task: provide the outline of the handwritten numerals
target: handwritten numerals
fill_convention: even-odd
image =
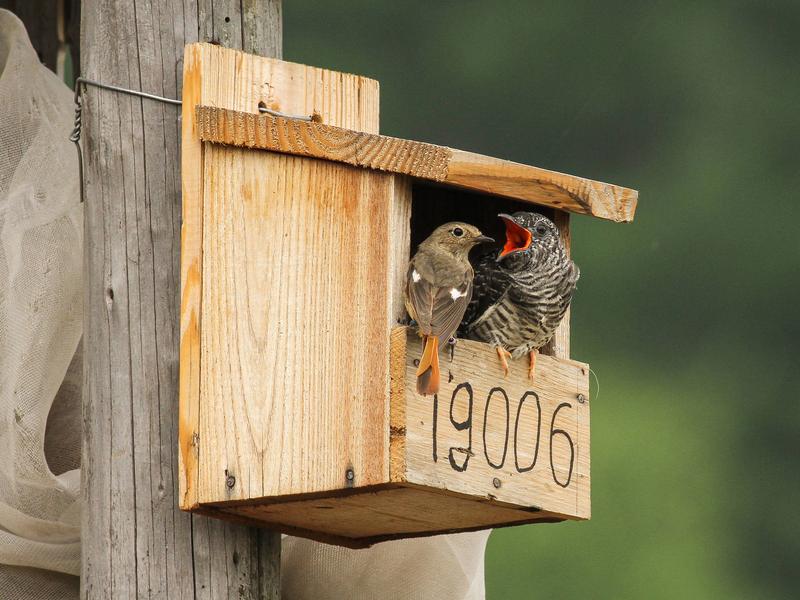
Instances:
[[[533,471],[537,464],[540,448],[543,411],[539,396],[533,391],[526,391],[519,400],[515,411],[506,391],[501,387],[494,387],[488,392],[483,413],[482,433],[483,451],[487,466],[500,471],[505,465],[511,433],[510,416],[515,412],[513,439],[514,470],[520,474]],[[457,433],[467,431],[466,444],[449,447],[448,460],[451,468],[457,472],[465,472],[472,456],[474,395],[472,386],[467,381],[457,385],[451,394],[448,411],[450,423]],[[575,409],[571,403],[562,402],[553,411],[550,427],[549,441],[550,469],[553,480],[559,487],[566,488],[571,484],[575,460],[575,447],[571,436],[566,430],[556,427],[556,420],[562,410]],[[487,435],[490,419],[490,409],[495,413],[505,415],[502,452],[498,452],[499,446],[490,449]],[[434,462],[438,462],[438,420],[439,400],[438,395],[433,395],[432,433],[432,457]],[[563,441],[556,443],[557,438],[565,440],[569,450],[569,469],[555,463],[563,460],[559,454],[557,461],[554,452],[554,445],[563,448]],[[466,406],[466,415],[458,419],[456,413],[463,411]],[[499,418],[492,422],[502,422]]]
[[[468,430],[468,445],[466,447],[451,447],[448,456],[451,467],[458,472],[462,472],[466,470],[468,465],[469,459],[472,454],[472,425],[473,403],[473,393],[471,385],[465,382],[458,385],[454,390],[451,399],[449,410],[449,414],[451,423],[457,431],[461,431]],[[456,421],[453,414],[454,407],[458,396],[461,390],[467,391],[468,397],[468,409],[466,418],[462,421]],[[454,452],[458,452],[464,455],[463,463],[459,465],[455,459]]]
[[[562,429],[555,429],[555,421],[559,411],[563,408],[572,408],[572,405],[568,403],[560,403],[553,413],[551,424],[550,443],[550,465],[554,481],[561,487],[566,488],[570,483],[573,471],[575,455],[575,451],[573,441],[567,432]],[[569,445],[570,451],[569,470],[565,482],[561,482],[556,474],[556,470],[553,459],[553,441],[556,435],[563,435],[566,439]]]
[[[528,391],[522,397],[518,405],[515,422],[514,435],[514,457],[516,470],[520,473],[531,471],[536,464],[539,451],[542,414],[540,401],[538,395],[532,391]],[[520,419],[525,402],[531,397],[535,398],[537,414],[537,420],[535,440],[535,447],[530,465],[524,467],[520,465],[518,443],[520,438],[519,433]]]
[[[510,407],[509,399],[507,393],[501,387],[495,387],[489,392],[484,413],[483,435],[484,455],[488,464],[495,469],[501,469],[504,465],[506,458],[508,447],[509,429]],[[489,456],[489,450],[486,438],[488,417],[490,405],[496,393],[500,393],[504,401],[505,411],[505,428],[504,441],[502,455],[498,463],[494,463]],[[515,448],[515,456],[516,454],[516,446]]]

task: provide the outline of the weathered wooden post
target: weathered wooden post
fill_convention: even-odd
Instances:
[[[277,598],[279,594],[279,537],[274,534],[178,511],[178,385],[181,200],[179,107],[89,87],[84,91],[85,227],[84,447],[83,452],[84,512],[82,598]],[[181,97],[183,45],[200,39],[269,56],[281,55],[280,0],[85,0],[82,7],[82,75],[91,79],[174,98]]]

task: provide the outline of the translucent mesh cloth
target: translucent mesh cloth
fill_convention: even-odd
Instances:
[[[0,9],[0,598],[43,600],[78,597],[78,575],[80,568],[80,495],[79,491],[81,362],[78,347],[82,328],[81,317],[82,210],[78,202],[78,175],[75,149],[68,140],[72,119],[71,91],[39,62],[21,22],[9,12]],[[282,594],[284,600],[314,599],[477,600],[484,598],[484,553],[488,531],[382,543],[366,550],[350,550],[290,537],[284,538],[282,553]]]
[[[68,138],[72,122],[72,92],[51,72],[40,63],[21,22],[8,11],[0,10],[0,566],[0,579],[0,598],[62,598],[74,593],[76,579],[35,570],[40,569],[78,575],[80,568],[80,427],[80,361],[73,362],[82,332],[82,209],[79,203],[76,151]],[[45,455],[45,446],[51,454],[52,470]],[[47,421],[55,400],[56,412]]]
[[[292,537],[284,537],[282,547],[282,600],[369,600],[380,599],[403,600],[482,600],[485,596],[484,569],[485,546],[489,535],[488,531],[476,532],[385,542],[367,549],[353,550],[332,546]]]

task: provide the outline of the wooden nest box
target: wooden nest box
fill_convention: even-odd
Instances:
[[[460,340],[453,360],[442,354],[442,389],[434,398],[416,394],[414,362],[422,351],[416,334],[397,324],[404,316],[402,289],[410,252],[439,224],[455,219],[473,223],[490,235],[503,236],[497,214],[533,209],[551,216],[569,242],[568,212],[630,222],[638,196],[633,190],[448,148],[378,135],[378,83],[367,78],[254,56],[208,44],[186,47],[183,98],[183,204],[180,378],[180,503],[184,509],[351,547],[363,547],[382,540],[528,523],[590,517],[589,388],[587,365],[570,360],[568,317],[538,361],[534,384],[527,379],[527,360],[514,361],[509,376],[504,377],[494,350],[485,344]],[[313,123],[260,112],[260,107],[290,115],[314,115]]]

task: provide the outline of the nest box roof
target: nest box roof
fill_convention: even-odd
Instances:
[[[204,141],[249,148],[258,148],[278,152],[346,163],[354,166],[402,174],[418,179],[539,204],[562,210],[620,222],[632,222],[639,192],[631,189],[474,153],[426,143],[351,130],[299,119],[243,112],[208,106],[196,106],[196,121],[199,137]]]

